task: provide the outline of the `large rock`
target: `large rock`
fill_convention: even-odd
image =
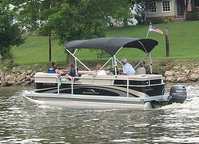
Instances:
[[[189,79],[192,81],[197,81],[199,78],[199,67],[196,67],[192,69],[190,75],[189,74]]]
[[[19,75],[19,81],[24,81],[26,77],[27,74],[24,72],[23,73]]]
[[[191,81],[195,81],[199,80],[199,74],[197,73],[193,73],[189,75],[189,80]]]
[[[14,81],[14,75],[13,74],[9,74],[5,76],[5,81]]]
[[[169,76],[165,77],[165,80],[168,82],[175,82],[176,80],[176,78],[172,76]]]
[[[27,81],[31,81],[31,76],[30,75],[26,75],[25,80]]]
[[[166,77],[172,76],[176,73],[174,71],[170,70],[171,71],[166,71],[165,74]]]
[[[33,71],[34,70],[27,70],[27,74],[30,75]]]
[[[189,81],[188,77],[183,75],[182,76],[178,76],[177,80],[175,81],[178,82],[185,82]]]

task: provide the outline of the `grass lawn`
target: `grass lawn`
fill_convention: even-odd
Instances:
[[[170,52],[170,59],[183,59],[181,60],[190,59],[194,59],[199,60],[199,21],[188,21],[184,22],[176,22],[154,25],[162,29],[169,28]],[[12,47],[12,53],[14,57],[17,64],[25,64],[48,63],[48,38],[43,36],[29,36],[26,40],[24,44],[23,44],[18,47]],[[107,36],[116,37],[124,36],[127,37],[134,37],[145,38],[149,26],[143,25],[139,25],[137,26],[128,27],[122,28],[114,28],[107,31]],[[151,32],[148,37],[150,38],[158,40],[159,44],[152,52],[152,57],[156,59],[169,59],[165,57],[165,47],[164,38],[161,34]],[[59,62],[61,63],[65,61],[66,57],[64,50],[63,44],[59,44],[56,40],[53,40],[52,49],[52,57],[53,61]],[[127,57],[132,60],[137,59],[144,56],[142,51],[138,50],[130,50],[133,52],[129,52],[129,49],[125,49],[120,52],[118,57]],[[90,60],[98,58],[98,52],[91,50],[81,50],[79,54],[81,60]],[[105,57],[107,56],[102,56]]]
[[[15,59],[15,62],[18,64],[32,64],[43,63],[47,63],[48,61],[48,37],[42,36],[28,36],[24,43],[21,45],[17,47],[13,47],[12,49],[12,53]],[[65,56],[66,57],[64,52],[63,45],[59,44],[56,40],[53,40],[52,45],[52,59],[55,61],[64,61]]]

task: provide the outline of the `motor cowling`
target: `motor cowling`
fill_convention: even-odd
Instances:
[[[182,103],[186,100],[187,96],[187,92],[185,86],[183,85],[175,85],[170,88],[169,103]]]

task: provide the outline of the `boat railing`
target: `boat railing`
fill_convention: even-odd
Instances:
[[[57,92],[59,95],[60,91],[60,86],[63,84],[67,84],[71,85],[71,94],[74,94],[74,85],[84,85],[107,86],[115,86],[126,87],[127,96],[129,96],[129,88],[132,87],[143,87],[154,86],[164,84],[163,81],[162,77],[157,76],[155,75],[151,77],[151,75],[136,75],[132,76],[120,75],[83,75],[79,77],[72,77],[68,75],[61,76],[57,74],[50,74],[44,73],[40,73],[35,76],[35,83],[52,83],[57,84]]]
[[[57,77],[59,82],[62,84],[90,84],[92,83],[92,85],[111,85],[109,84],[114,85],[112,84],[119,86],[123,86],[127,85],[136,87],[136,86],[140,87],[153,86],[159,85],[164,83],[162,78],[150,79],[134,79],[128,76],[119,77],[117,76],[101,76],[83,77],[76,77],[60,76],[62,77]],[[121,84],[113,83],[117,80],[126,81],[125,84]],[[128,81],[144,82],[145,83],[137,84],[132,84]],[[160,80],[156,83],[150,81],[155,81],[153,80]],[[94,82],[100,82],[98,81],[103,81],[103,83],[93,83]],[[86,80],[92,80],[87,83],[86,82]],[[84,79],[85,81],[83,81]],[[106,80],[108,81],[105,81]]]
[[[129,84],[131,83],[129,82],[133,80],[133,79],[128,77],[128,76],[119,77],[117,76],[107,76],[109,77],[104,76],[100,76],[82,77],[77,77],[63,76],[59,76],[61,77],[57,77],[58,85],[57,84],[58,93],[59,95],[60,90],[60,86],[63,84],[71,84],[71,94],[74,94],[74,85],[83,85],[87,84],[87,85],[91,84],[97,86],[112,85],[126,87],[126,95],[128,98],[129,94],[129,87],[139,87],[154,86],[162,84],[164,84],[162,80],[161,79],[161,83],[157,84],[152,84],[150,80],[145,80],[147,82],[142,85]],[[118,84],[114,83],[115,81],[116,80],[121,80],[125,82],[125,84]],[[135,80],[142,82],[143,80]]]
[[[58,83],[57,87],[58,91],[57,92],[59,95],[60,89],[61,84],[69,84],[70,82],[71,86],[71,93],[73,96],[74,92],[74,85],[77,84],[86,84],[84,83],[79,83],[75,82],[78,81],[82,79],[90,80],[94,80],[93,79],[92,77],[88,78],[87,76],[87,78],[83,77],[85,78],[81,77],[69,77],[63,76],[65,77],[61,76],[63,77],[57,77],[59,82]],[[126,86],[126,92],[127,90],[126,96],[129,97],[129,79],[127,76],[126,79],[121,79],[127,81],[127,84],[125,85],[122,86]],[[110,78],[107,80],[113,80],[112,85],[113,83],[116,78],[112,79]],[[92,85],[100,85],[98,84],[92,83]],[[101,80],[100,78],[97,79]],[[64,78],[64,82],[63,80]],[[101,85],[103,85],[102,83]],[[105,81],[105,78],[104,79]]]

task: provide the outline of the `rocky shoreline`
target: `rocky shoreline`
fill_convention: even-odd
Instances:
[[[165,78],[165,82],[176,83],[180,83],[195,82],[199,81],[199,64],[195,63],[188,63],[186,64],[182,63],[174,64],[169,63],[167,64],[161,64],[154,66],[156,69],[155,73],[158,73],[162,74]],[[34,74],[38,71],[43,71],[45,72],[47,68],[44,66],[31,66],[27,67],[18,66],[14,67],[9,70],[1,70],[0,68],[0,86],[11,86],[15,85],[30,86],[34,81]]]
[[[1,69],[0,70],[0,85],[1,87],[10,86],[19,86],[17,85],[25,86],[29,86],[34,83],[34,76],[37,71],[45,71],[46,67],[45,66],[41,67],[43,66],[33,65],[35,66],[15,66],[11,68],[7,69],[9,68],[4,67]]]
[[[199,79],[199,64],[177,64],[179,65],[175,65],[170,69],[165,71],[164,74],[166,82],[182,83],[191,82],[197,82]]]

